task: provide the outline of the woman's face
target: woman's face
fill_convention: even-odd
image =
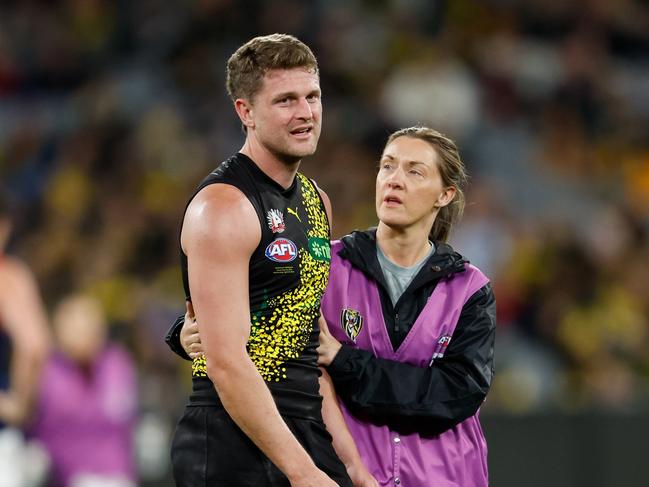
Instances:
[[[395,229],[405,229],[415,227],[425,228],[427,232],[431,229],[435,218],[440,208],[448,204],[455,194],[455,188],[444,186],[438,167],[439,157],[435,148],[430,144],[422,139],[406,136],[402,136],[395,139],[386,146],[382,155],[378,174],[376,180],[376,211],[380,222]]]

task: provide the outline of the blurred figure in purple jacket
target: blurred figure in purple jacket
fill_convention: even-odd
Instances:
[[[101,305],[93,298],[83,295],[74,295],[65,299],[58,305],[53,318],[57,349],[51,356],[44,369],[35,419],[32,434],[43,443],[51,458],[51,487],[134,487],[136,483],[133,437],[136,414],[136,374],[134,364],[126,351],[108,340],[106,321]]]

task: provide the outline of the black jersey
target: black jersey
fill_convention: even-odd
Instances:
[[[280,413],[295,416],[319,416],[320,400],[318,381],[317,352],[319,330],[317,323],[320,307],[320,300],[328,281],[330,260],[329,225],[323,202],[313,182],[299,172],[290,188],[285,189],[269,177],[247,156],[239,153],[224,162],[200,184],[195,194],[210,184],[223,183],[235,186],[250,200],[258,216],[261,229],[261,241],[249,260],[249,284],[251,333],[247,344],[248,354],[271,391]],[[205,358],[194,359],[192,368],[194,378],[207,377]],[[187,299],[191,299],[187,269],[187,258],[181,250],[183,281]],[[194,392],[201,391],[204,398],[205,386],[195,387]],[[215,396],[214,387],[208,387],[210,394]]]

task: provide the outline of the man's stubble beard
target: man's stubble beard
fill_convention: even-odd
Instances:
[[[267,146],[267,149],[280,161],[290,168],[292,168],[299,163],[305,157],[311,156],[316,152],[319,140],[319,134],[312,149],[298,152],[298,151],[290,149],[288,142],[281,147],[273,146]]]

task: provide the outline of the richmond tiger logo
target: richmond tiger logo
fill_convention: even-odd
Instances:
[[[358,311],[348,308],[344,308],[341,312],[341,326],[345,333],[351,340],[355,342],[362,328],[363,322],[363,318]]]

